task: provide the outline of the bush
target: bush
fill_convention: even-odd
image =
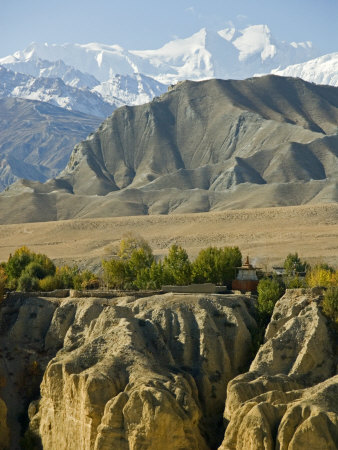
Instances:
[[[25,273],[23,273],[20,277],[18,281],[18,291],[24,292],[35,291],[39,289],[39,280],[36,278],[32,278],[29,274]]]
[[[99,279],[95,274],[88,270],[86,270],[82,272],[78,272],[73,278],[73,283],[74,289],[79,289],[77,290],[86,289],[94,289],[98,288],[100,284],[100,280]]]
[[[153,261],[150,267],[145,268],[139,271],[136,276],[135,285],[138,289],[149,289],[153,290],[160,289],[163,285],[168,284],[170,280],[167,279],[162,262],[160,260],[159,262]]]
[[[55,274],[55,277],[57,281],[58,288],[61,289],[70,289],[74,288],[74,279],[76,275],[77,275],[79,271],[77,267],[75,266],[72,267],[68,266],[57,267]]]
[[[39,290],[46,292],[55,290],[60,288],[58,279],[55,276],[49,275],[48,276],[41,280],[39,280]]]
[[[31,278],[36,278],[40,279],[40,280],[44,278],[47,274],[43,266],[40,264],[34,261],[32,261],[25,267],[24,272],[24,273],[28,274]]]
[[[18,279],[25,268],[32,260],[32,254],[27,247],[24,246],[16,250],[14,254],[9,256],[8,262],[6,264],[6,270],[5,268],[7,274],[10,279]]]
[[[15,289],[18,285],[18,280],[26,270],[27,274],[33,278],[37,278],[41,279],[48,275],[54,275],[55,271],[55,265],[46,255],[33,253],[26,247],[24,246],[16,250],[14,254],[10,256],[5,266],[5,270],[8,277],[8,286]]]
[[[260,280],[257,287],[258,297],[258,308],[259,312],[266,316],[270,318],[271,316],[276,302],[281,298],[285,291],[284,287],[279,280],[275,279],[270,279],[266,278]]]
[[[4,268],[0,266],[0,303],[3,301],[5,293],[6,282],[7,280],[7,276]]]
[[[285,288],[289,289],[307,288],[307,283],[305,278],[299,277],[297,274],[296,276],[284,277]]]
[[[337,282],[338,278],[336,273],[333,268],[323,266],[319,265],[313,268],[306,276],[307,283],[309,287],[327,287],[334,286]]]
[[[333,320],[336,325],[338,325],[338,286],[333,286],[335,287],[329,287],[325,293],[324,298],[322,303],[323,311],[331,320]]]

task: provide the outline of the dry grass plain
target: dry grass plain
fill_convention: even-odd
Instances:
[[[91,219],[5,225],[0,225],[0,261],[3,261],[20,246],[25,245],[34,251],[45,253],[59,264],[64,263],[97,268],[102,258],[108,258],[124,234],[128,232],[136,233],[148,240],[157,255],[164,255],[171,244],[176,243],[186,248],[190,256],[194,257],[201,248],[211,245],[216,246],[239,246],[243,255],[248,255],[255,264],[263,268],[282,263],[288,253],[297,251],[301,257],[312,263],[325,261],[338,267],[338,203],[328,204],[241,210],[231,210],[222,212],[178,215],[144,216]]]

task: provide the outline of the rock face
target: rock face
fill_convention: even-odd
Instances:
[[[19,299],[11,303],[8,299],[0,310],[2,322],[7,324],[2,342],[7,348],[12,366],[8,366],[7,356],[2,366],[7,378],[9,370],[23,373],[26,366],[18,367],[22,352],[30,352],[30,368],[36,359],[44,374],[40,389],[42,398],[32,395],[30,400],[37,398],[29,405],[30,429],[39,438],[44,449],[167,449],[169,441],[171,449],[198,449],[217,448],[224,435],[222,416],[228,382],[248,367],[251,354],[251,332],[257,327],[252,315],[252,300],[244,296],[226,295],[201,295],[166,294],[140,299],[129,297],[111,300],[101,299]],[[10,428],[18,434],[19,427],[15,420],[19,407],[19,395],[14,384],[8,386],[0,393],[10,410],[8,418]]]
[[[327,320],[321,313],[319,305],[322,295],[314,290],[290,290],[276,304],[271,322],[266,331],[265,340],[251,365],[249,372],[238,376],[228,384],[228,389],[225,413],[225,417],[229,422],[221,449],[278,449],[300,450],[305,448],[318,449],[335,449],[338,441],[338,383],[336,354],[337,350]]]
[[[295,290],[287,292],[276,305],[262,345],[246,373],[252,354],[251,335],[256,329],[253,300],[243,295],[167,294],[141,298],[131,296],[111,299],[99,298],[29,298],[18,295],[9,298],[0,306],[0,370],[1,378],[0,405],[0,448],[20,448],[20,435],[27,427],[29,415],[29,440],[33,439],[46,450],[101,449],[203,450],[219,448],[223,450],[272,450],[335,449],[338,441],[338,394],[337,351],[333,328],[320,311],[321,292],[314,290]]]

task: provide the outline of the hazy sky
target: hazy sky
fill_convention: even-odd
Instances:
[[[0,58],[25,47],[33,41],[53,43],[74,42],[82,43],[95,42],[110,44],[119,44],[128,49],[142,49],[157,48],[175,37],[187,37],[204,26],[216,30],[227,27],[231,22],[240,29],[251,24],[267,24],[275,37],[279,40],[294,41],[312,41],[316,47],[326,53],[338,51],[338,0],[201,0],[197,1],[181,0],[164,1],[159,0],[23,0],[0,0]]]

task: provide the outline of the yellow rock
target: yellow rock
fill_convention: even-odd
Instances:
[[[220,450],[273,450],[277,448],[281,450],[333,450],[337,448],[338,436],[338,375],[335,376],[335,363],[333,353],[333,347],[327,320],[320,311],[320,293],[315,290],[295,290],[287,292],[283,298],[276,304],[271,322],[266,332],[265,342],[259,350],[248,372],[238,376],[229,383],[225,412],[225,418],[230,421]]]

